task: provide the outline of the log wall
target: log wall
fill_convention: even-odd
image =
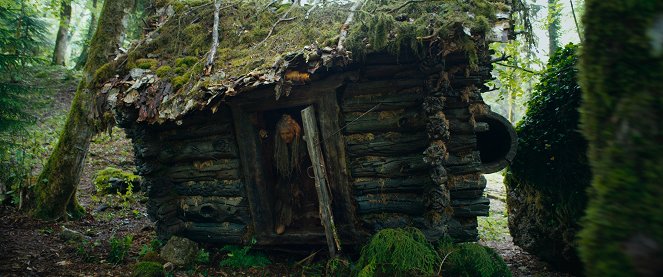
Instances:
[[[235,137],[230,109],[224,108],[216,114],[201,112],[184,118],[179,122],[155,126],[125,122],[127,131],[133,142],[139,174],[143,176],[148,195],[148,214],[156,224],[158,233],[162,238],[177,234],[201,241],[224,243],[242,243],[245,239],[252,221],[243,181],[241,177],[239,153]]]

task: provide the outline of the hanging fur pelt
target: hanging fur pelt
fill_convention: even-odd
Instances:
[[[295,170],[299,171],[299,166],[303,155],[302,155],[300,147],[301,135],[301,126],[290,115],[284,114],[278,122],[276,126],[275,145],[274,158],[276,165],[277,172],[282,178],[289,179]]]

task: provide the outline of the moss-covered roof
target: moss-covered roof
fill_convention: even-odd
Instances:
[[[425,50],[434,46],[440,56],[459,51],[467,52],[471,63],[476,61],[476,46],[485,43],[486,35],[501,35],[508,22],[511,0],[428,0],[424,1],[398,0],[366,0],[354,14],[354,19],[349,26],[347,39],[343,45],[345,50],[337,51],[339,35],[351,11],[352,4],[326,0],[324,4],[302,6],[288,4],[280,5],[268,0],[241,1],[237,0],[223,0],[219,10],[219,43],[212,70],[206,70],[205,63],[211,48],[215,9],[213,1],[183,1],[170,0],[165,2],[153,18],[159,26],[129,51],[127,58],[101,68],[97,73],[97,78],[103,85],[102,93],[108,93],[108,101],[115,107],[134,107],[139,109],[139,121],[160,122],[176,119],[190,111],[216,105],[222,99],[260,86],[276,84],[277,96],[294,83],[306,83],[311,75],[322,69],[341,68],[374,52],[386,52],[397,55],[405,49],[423,58],[431,53]],[[490,31],[499,25],[498,33]]]

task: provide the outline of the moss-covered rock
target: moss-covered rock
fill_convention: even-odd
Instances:
[[[510,231],[515,243],[546,261],[563,270],[577,272],[581,270],[580,262],[577,253],[576,233],[579,229],[579,222],[587,203],[586,190],[590,183],[591,175],[586,155],[587,151],[587,142],[579,131],[579,114],[578,110],[581,100],[581,91],[577,81],[576,56],[577,46],[569,45],[551,57],[548,66],[528,103],[528,109],[525,116],[517,127],[519,141],[518,152],[506,174],[507,200]]]
[[[133,271],[131,275],[133,277],[161,277],[165,276],[164,270],[162,264],[157,262],[138,262],[134,267]]]
[[[582,223],[583,229],[580,233],[580,254],[588,276],[663,276],[663,48],[663,0],[586,0],[585,37],[580,64],[583,93],[582,116],[582,129],[589,142],[589,158],[593,174],[589,205]]]

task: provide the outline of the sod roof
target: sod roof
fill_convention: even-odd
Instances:
[[[211,108],[215,110],[223,99],[263,86],[274,85],[276,98],[293,85],[309,82],[312,75],[319,71],[340,70],[350,64],[358,62],[371,53],[380,52],[397,55],[405,51],[423,58],[431,55],[444,56],[452,52],[465,51],[471,63],[476,63],[476,49],[485,45],[487,41],[504,40],[511,12],[511,0],[413,0],[366,0],[354,14],[354,19],[347,27],[347,38],[339,50],[339,38],[344,25],[352,11],[353,3],[338,1],[311,1],[319,4],[302,6],[289,4],[280,5],[268,0],[222,0],[219,10],[218,47],[211,68],[205,65],[212,49],[215,7],[213,1],[172,1],[165,1],[152,19],[157,24],[156,28],[129,50],[127,56],[97,70],[96,77],[111,106],[122,112],[136,108],[139,112],[138,121],[161,122],[178,119],[190,111]]]

